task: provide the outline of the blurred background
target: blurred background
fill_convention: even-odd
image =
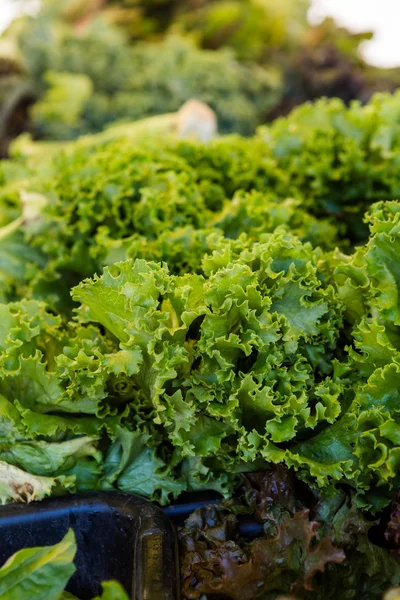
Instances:
[[[288,113],[294,106],[323,96],[341,98],[346,104],[356,99],[364,104],[374,92],[391,91],[400,86],[400,46],[397,29],[398,0],[270,0],[0,0],[0,156],[7,156],[10,142],[21,133],[29,134],[33,139],[59,141],[97,132],[114,123],[122,123],[177,111],[188,99],[195,98],[208,104],[216,113],[220,133],[252,134],[258,126]]]

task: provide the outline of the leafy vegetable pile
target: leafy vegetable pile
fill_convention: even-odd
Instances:
[[[396,199],[399,189],[399,96],[378,96],[366,107],[324,101],[304,107],[247,141],[235,136],[220,139],[209,146],[182,142],[88,139],[68,147],[64,155],[32,162],[27,156],[2,164],[0,255],[0,501],[40,499],[48,495],[90,489],[121,489],[166,504],[185,491],[214,490],[229,499],[240,482],[240,473],[260,471],[284,464],[324,507],[346,494],[345,505],[363,519],[367,511],[385,523],[382,545],[398,540],[396,507],[387,523],[379,512],[389,507],[399,489],[400,288],[400,204]],[[290,584],[309,590],[315,573],[334,563],[341,579],[344,559],[352,564],[353,546],[339,537],[327,508],[315,517],[328,537],[318,538],[311,512],[316,506],[297,500],[276,523],[278,536],[237,548],[231,537],[224,537],[240,566],[251,562],[251,581],[262,579],[266,565],[277,562],[282,535],[288,552],[313,556],[304,563],[286,556],[282,562],[296,575]],[[217,568],[216,578],[193,589],[189,573],[188,599],[220,593],[235,599],[233,588],[218,588],[221,574]],[[204,533],[196,518],[187,525],[190,534],[184,552],[200,552],[201,561],[215,560],[204,548],[192,550]],[[353,566],[349,598],[358,597],[360,566]],[[229,585],[241,590],[243,568],[232,567]],[[379,580],[378,591],[398,582],[395,575]],[[215,521],[229,519],[222,508]]]

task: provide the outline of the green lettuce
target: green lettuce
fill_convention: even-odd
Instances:
[[[53,546],[32,548],[24,548],[10,557],[0,569],[0,596],[6,600],[16,600],[29,598],[31,600],[71,600],[77,597],[63,590],[76,569],[73,562],[77,549],[74,532],[70,529],[61,541]],[[103,590],[101,596],[97,596],[92,600],[128,600],[128,596],[122,585],[115,581],[107,581],[102,584]]]
[[[347,214],[359,220],[377,195],[364,171],[374,165],[393,173],[384,191],[390,198],[395,192],[396,135],[388,147],[375,131],[397,115],[395,98],[378,96],[366,108],[355,105],[347,110],[337,101],[304,107],[286,119],[271,126],[266,139],[221,138],[208,146],[184,142],[151,142],[137,146],[125,139],[78,144],[30,180],[29,190],[18,194],[14,180],[5,185],[0,201],[7,208],[1,241],[19,239],[11,253],[14,267],[4,275],[0,311],[0,416],[4,432],[0,440],[0,461],[35,477],[64,478],[68,489],[119,489],[137,492],[165,504],[185,490],[214,489],[226,495],[234,488],[240,471],[258,469],[260,464],[285,462],[311,485],[328,489],[342,483],[354,488],[357,503],[376,510],[388,503],[398,487],[399,468],[397,403],[399,371],[399,205],[396,200],[372,204],[364,219],[371,232],[356,249],[342,219]],[[335,200],[330,184],[338,179],[356,196]],[[312,153],[316,171],[298,168],[294,180],[290,160],[309,161]],[[321,160],[330,157],[320,172],[315,154],[319,147]],[[341,166],[337,174],[331,170],[335,155]],[[296,121],[291,137],[286,136],[285,127]],[[18,243],[29,253],[21,262]]]
[[[356,240],[364,240],[368,232],[362,221],[363,214],[373,202],[399,198],[400,180],[398,174],[398,150],[400,138],[399,92],[393,95],[376,94],[366,106],[354,100],[348,109],[340,99],[321,99],[313,104],[307,103],[297,108],[287,117],[278,119],[270,126],[261,128],[260,134],[290,178],[291,184],[314,214],[333,214],[346,225],[347,235]]]
[[[33,600],[57,600],[62,597],[62,593],[68,581],[76,569],[73,562],[76,551],[76,544],[74,535],[71,529],[61,542],[54,546],[39,548],[26,548],[13,555],[0,569],[0,596],[6,600],[21,600],[28,597]]]
[[[73,289],[73,299],[80,305],[72,322],[63,321],[42,303],[32,299],[0,306],[2,316],[0,346],[3,356],[0,384],[7,435],[0,447],[0,461],[39,477],[66,477],[72,489],[121,489],[167,503],[185,490],[214,489],[229,495],[241,470],[255,470],[263,463],[283,462],[294,467],[305,482],[324,488],[343,482],[356,490],[358,503],[376,510],[388,503],[398,484],[399,467],[396,400],[400,381],[395,332],[396,314],[388,304],[386,288],[379,284],[389,272],[388,287],[397,272],[376,270],[378,264],[392,264],[393,244],[383,245],[386,232],[373,232],[368,244],[356,250],[353,257],[322,251],[279,227],[253,241],[243,234],[236,239],[213,237],[214,250],[202,257],[200,273],[172,274],[167,265],[133,258],[106,268],[103,275],[85,280]],[[389,235],[396,240],[393,226]]]

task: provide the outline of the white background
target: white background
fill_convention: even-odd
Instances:
[[[333,16],[341,24],[354,31],[372,30],[374,34],[374,39],[365,43],[363,49],[364,56],[370,63],[382,66],[400,66],[400,0],[314,0],[309,15],[310,22],[317,23],[327,16]],[[19,11],[18,0],[0,0],[0,32],[5,29],[8,24]],[[31,10],[35,10],[38,0],[31,0]]]
[[[354,31],[374,31],[374,39],[364,43],[363,54],[368,61],[379,66],[400,66],[400,0],[314,0],[309,15],[310,22],[318,22],[328,15],[333,16],[341,24]]]

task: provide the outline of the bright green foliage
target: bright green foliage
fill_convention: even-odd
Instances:
[[[399,175],[400,157],[399,153],[400,139],[400,94],[390,95],[376,95],[366,107],[355,101],[348,110],[340,100],[321,100],[313,104],[306,104],[293,111],[289,117],[278,120],[269,127],[261,130],[261,135],[288,176],[292,186],[302,194],[305,203],[314,213],[335,215],[339,220],[344,219],[352,237],[360,240],[367,235],[359,219],[371,203],[378,200],[397,199],[400,195],[400,180]]]
[[[103,590],[101,596],[96,597],[94,600],[128,600],[128,596],[125,590],[119,582],[113,581],[107,581],[102,584]]]
[[[0,445],[2,502],[16,499],[14,481],[21,481],[19,499],[83,489],[123,489],[166,503],[185,490],[214,489],[228,495],[235,485],[238,473],[281,461],[296,469],[300,478],[327,491],[344,482],[355,491],[357,504],[377,509],[386,504],[399,486],[398,388],[400,383],[399,298],[400,209],[397,200],[370,203],[384,195],[391,199],[397,187],[396,121],[397,97],[378,97],[369,106],[345,108],[335,102],[307,106],[254,139],[222,138],[208,145],[154,139],[138,144],[118,136],[111,140],[93,138],[69,146],[66,153],[36,167],[27,160],[18,185],[18,170],[4,164],[1,203],[4,208],[0,249],[7,258],[0,265],[3,303],[0,307],[0,415],[4,433]],[[342,219],[359,228],[368,207],[362,243],[356,249]],[[385,127],[393,119],[391,144],[383,146]],[[338,165],[338,181],[331,176],[334,160]],[[343,186],[339,200],[335,185]]]
[[[75,570],[75,566],[72,562],[76,552],[76,545],[74,535],[71,529],[59,544],[48,547],[23,549],[12,556],[0,569],[0,596],[6,600],[24,600],[28,598],[32,600],[59,600],[62,596],[64,588]]]
[[[39,146],[26,140],[15,146],[16,159],[0,165],[0,503],[25,502],[83,490],[123,490],[167,505],[185,491],[214,490],[230,498],[243,472],[270,471],[294,475],[313,490],[312,508],[326,531],[319,539],[307,511],[295,512],[295,500],[279,524],[271,513],[266,522],[266,539],[226,556],[222,548],[221,569],[200,539],[201,563],[191,561],[202,577],[187,576],[188,589],[210,575],[230,581],[232,598],[245,582],[251,600],[269,571],[272,594],[282,573],[277,564],[297,573],[306,599],[312,582],[327,568],[322,597],[332,595],[346,583],[347,597],[379,597],[385,583],[398,584],[396,559],[374,545],[361,510],[376,514],[394,500],[400,485],[400,152],[400,96],[377,96],[367,105],[354,104],[348,109],[337,99],[304,106],[249,139],[226,136],[207,145],[177,141],[157,117],[152,135],[143,134],[149,122],[117,127],[75,143]],[[264,71],[248,85],[246,72],[226,53],[223,68],[213,56],[172,37],[163,47],[139,46],[117,70],[123,41],[106,28],[104,42],[113,46],[113,54],[103,54],[90,28],[78,42],[68,31],[58,31],[51,61],[41,45],[40,28],[25,43],[43,57],[36,76],[53,69],[53,88],[36,108],[36,115],[54,138],[98,130],[113,117],[174,111],[200,81],[206,102],[212,96],[228,130],[238,121],[246,132],[253,128],[270,100],[258,100],[269,79]],[[63,589],[71,572],[74,544],[70,533],[65,550],[25,550],[0,570],[0,597],[44,597],[36,581],[47,582],[48,573],[60,568],[60,575],[49,581],[47,597],[69,598]],[[115,583],[105,583],[102,599],[125,598]],[[386,540],[398,541],[396,518],[391,520]],[[190,535],[203,535],[195,522]],[[371,585],[359,581],[365,569]],[[175,68],[185,79],[169,77]],[[83,59],[88,61],[89,73],[80,67]],[[206,593],[219,592],[214,582]],[[273,525],[278,536],[267,535]]]
[[[245,231],[249,239],[256,241],[264,234],[279,228],[296,234],[304,241],[330,249],[337,244],[337,229],[327,220],[317,219],[305,211],[297,200],[290,199],[280,200],[270,189],[283,196],[286,187],[284,174],[278,168],[275,160],[268,156],[266,146],[260,141],[229,138],[215,141],[210,148],[198,146],[189,143],[151,144],[148,148],[135,146],[130,142],[120,140],[106,144],[83,146],[56,160],[52,172],[32,184],[48,204],[40,210],[40,218],[28,220],[24,227],[30,244],[46,255],[49,260],[46,268],[39,271],[37,278],[32,268],[25,278],[31,277],[34,296],[65,307],[68,302],[69,288],[85,277],[101,271],[103,266],[128,258],[142,258],[167,262],[172,273],[183,273],[189,271],[201,272],[201,264],[204,254],[213,252],[225,237],[236,239]]]
[[[253,239],[282,225],[305,240],[331,250],[340,241],[342,249],[349,249],[349,243],[365,241],[369,232],[363,221],[364,212],[373,201],[394,199],[400,194],[399,163],[397,148],[398,96],[377,96],[368,106],[355,104],[348,110],[338,101],[321,102],[305,106],[263,131],[261,137],[249,140],[231,137],[216,141],[208,147],[186,143],[153,142],[146,148],[120,138],[108,143],[92,140],[91,144],[73,150],[55,162],[54,172],[34,183],[35,190],[45,192],[48,202],[41,224],[34,232],[32,243],[56,261],[40,276],[51,280],[52,272],[63,273],[64,301],[70,287],[81,278],[100,271],[104,265],[131,257],[140,257],[167,261],[172,271],[198,270],[203,255],[215,242],[210,241],[210,233],[222,231],[224,236],[236,238],[244,231]]]
[[[332,380],[332,362],[341,326],[342,302],[325,276],[321,252],[280,231],[264,235],[258,243],[225,240],[202,262],[203,275],[170,275],[167,267],[141,260],[119,263],[107,269],[102,277],[82,283],[74,292],[74,299],[80,301],[79,322],[66,327],[42,305],[32,300],[2,306],[2,364],[0,391],[4,397],[4,422],[7,428],[0,459],[35,476],[56,477],[59,488],[118,487],[126,491],[137,492],[164,502],[184,490],[213,487],[222,491],[231,486],[239,464],[267,457],[277,461],[284,456],[274,443],[286,443],[321,424],[334,422],[340,413],[341,382]],[[100,443],[102,430],[110,442],[102,454]],[[105,336],[94,324],[106,329]]]
[[[128,359],[143,397],[157,410],[156,422],[172,427],[183,409],[185,413],[183,420],[187,433],[175,425],[170,434],[172,442],[184,448],[184,454],[200,456],[218,453],[221,440],[235,433],[239,442],[241,426],[253,428],[257,421],[265,438],[278,442],[292,439],[298,430],[315,426],[319,421],[334,420],[340,409],[330,394],[328,382],[316,385],[314,367],[322,378],[330,373],[329,352],[335,345],[337,334],[332,326],[340,327],[340,304],[331,287],[322,281],[317,268],[318,254],[290,237],[277,234],[249,248],[242,244],[233,244],[205,259],[204,269],[211,274],[206,279],[196,276],[170,277],[165,268],[140,261],[120,263],[107,270],[101,279],[81,284],[74,292],[74,298],[82,302],[81,319],[100,323],[122,342],[124,365]],[[197,439],[200,430],[209,428],[214,432]],[[317,413],[311,416],[311,406],[315,404]],[[320,355],[326,362],[317,362]],[[283,381],[278,384],[279,372]]]
[[[0,228],[0,301],[4,302],[15,297],[23,295],[23,284],[33,276],[37,268],[45,264],[45,260],[39,251],[28,247],[24,240],[24,236],[21,230],[22,220],[19,218]]]
[[[368,218],[371,228],[371,238],[365,246],[356,250],[352,258],[343,257],[338,259],[335,276],[337,290],[345,305],[345,317],[350,321],[352,328],[352,344],[348,346],[349,358],[343,374],[352,384],[352,399],[342,417],[332,428],[317,435],[315,439],[303,442],[296,451],[315,461],[326,476],[338,477],[339,472],[347,478],[352,471],[361,494],[360,501],[379,508],[399,485],[399,440],[400,422],[398,418],[398,391],[400,383],[399,342],[397,329],[399,308],[398,289],[400,282],[397,248],[400,242],[399,218],[400,210],[398,202],[374,204]]]
[[[74,532],[70,529],[63,539],[57,544],[48,547],[26,548],[14,554],[7,561],[0,569],[0,595],[5,600],[59,600],[77,600],[75,596],[63,590],[75,571],[75,566],[73,562],[77,549]],[[113,581],[107,581],[102,584],[103,590],[101,596],[97,596],[92,600],[128,600],[128,596],[120,583]]]
[[[140,260],[118,263],[106,269],[102,277],[84,281],[73,292],[73,298],[81,303],[77,322],[66,326],[33,300],[3,306],[3,365],[0,391],[4,397],[4,416],[7,432],[0,459],[35,476],[57,478],[57,485],[65,489],[110,488],[139,493],[164,503],[186,489],[214,488],[226,493],[232,488],[238,470],[255,468],[265,461],[291,464],[311,484],[325,487],[336,481],[346,481],[359,493],[359,501],[377,507],[386,503],[397,477],[396,398],[399,377],[394,348],[388,347],[387,365],[380,353],[376,365],[369,355],[367,373],[359,356],[361,334],[368,336],[369,298],[379,302],[377,294],[370,295],[368,285],[362,293],[364,310],[354,327],[355,350],[345,348],[344,340],[352,341],[343,317],[347,308],[349,280],[341,273],[338,260],[282,231],[262,235],[259,242],[221,239],[216,249],[204,257],[201,267],[203,274],[170,275],[167,266]],[[367,258],[377,239],[373,236],[363,252]]]

